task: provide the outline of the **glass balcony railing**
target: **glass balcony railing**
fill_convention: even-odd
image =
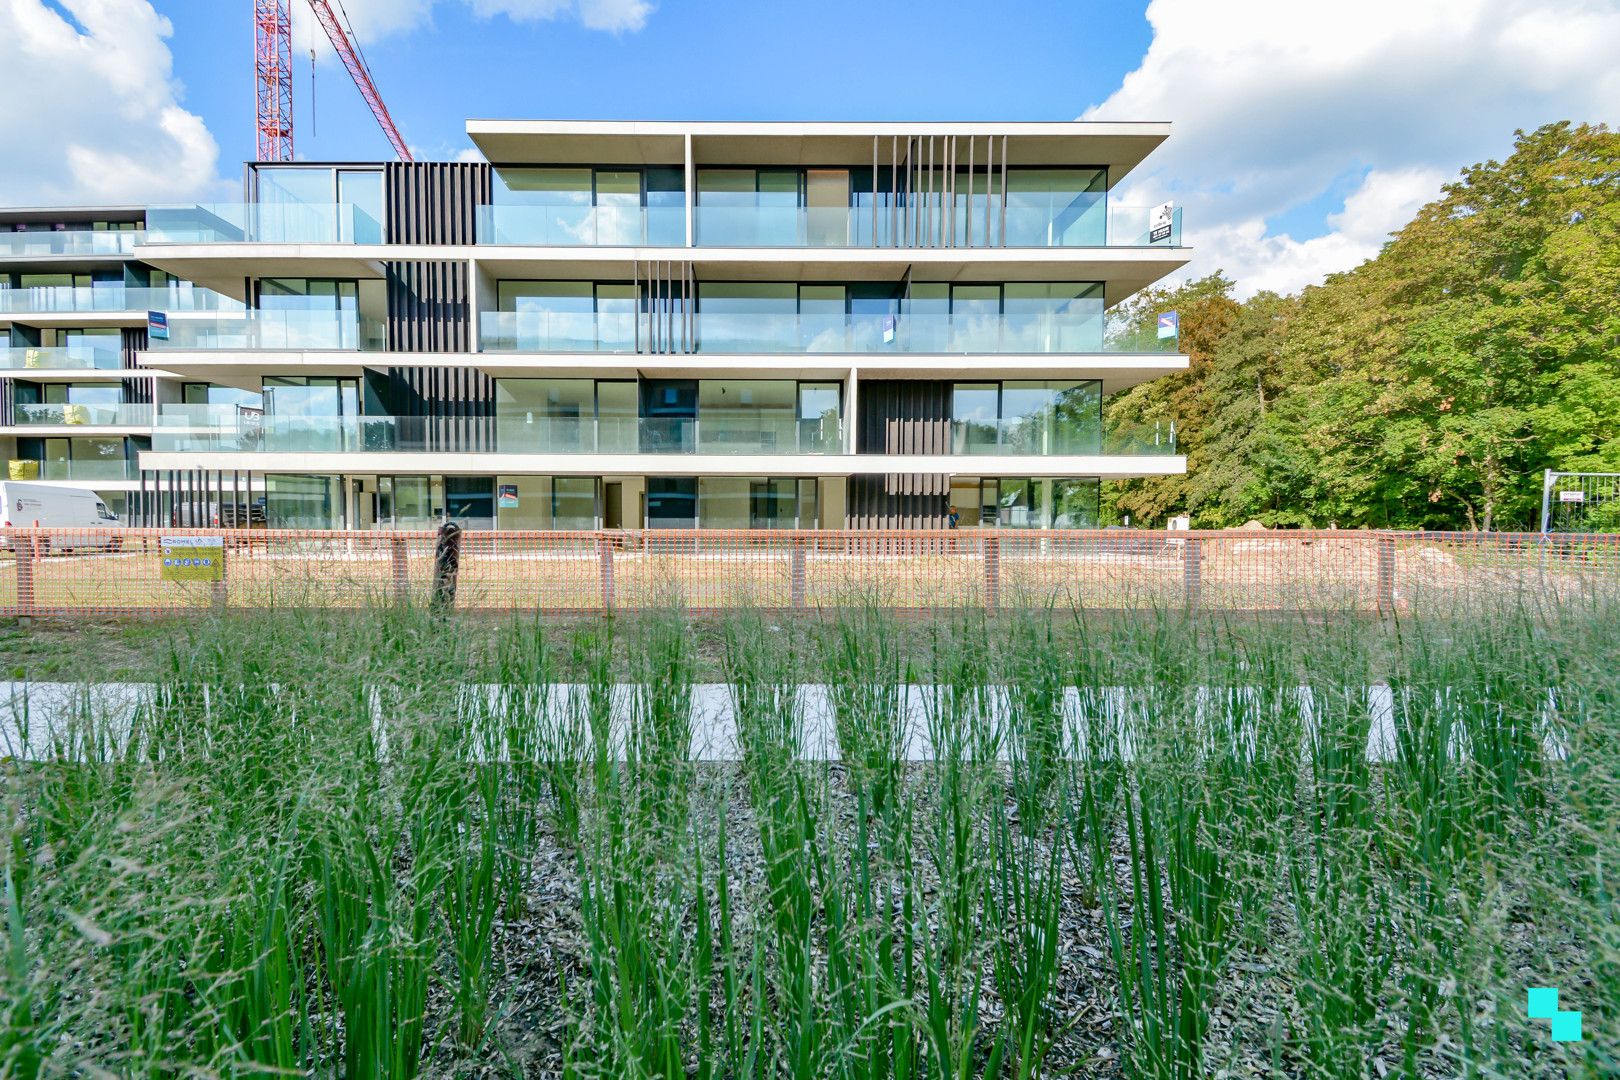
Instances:
[[[150,426],[153,422],[153,407],[149,404],[126,403],[121,404],[33,403],[18,403],[15,407],[15,423],[20,426]]]
[[[989,353],[1079,354],[1111,352],[1175,353],[1178,342],[1127,333],[1123,322],[1108,314],[975,315],[935,313],[888,315],[812,315],[721,314],[700,312],[697,317],[698,351],[725,353],[889,353],[956,354]]]
[[[507,312],[485,312],[480,315],[480,345],[483,350],[495,352],[634,352],[636,348],[636,315],[632,312]]]
[[[164,405],[153,433],[154,452],[430,452],[532,454],[819,454],[840,452],[842,427],[835,418],[805,420],[767,415],[702,418],[496,418],[489,429],[471,432],[466,422],[434,418],[383,416],[339,417],[227,417],[223,409],[235,407]]]
[[[210,290],[193,288],[178,289],[111,286],[51,286],[0,290],[0,313],[46,314],[51,313],[137,312],[155,310],[173,312],[242,310],[243,303]]]
[[[1158,339],[1151,325],[1142,330],[1129,320],[1109,314],[976,315],[920,313],[889,315],[727,313],[698,312],[696,351],[709,353],[1014,354],[1177,353],[1176,338]],[[481,317],[480,345],[485,351],[552,352],[633,352],[638,344],[633,314],[625,313],[485,312]]]
[[[957,455],[1026,455],[1030,456],[1091,455],[1173,456],[1177,454],[1174,425],[1133,427],[1104,430],[1098,421],[1068,420],[1048,415],[1037,415],[1020,418],[985,420],[952,420],[951,425],[951,453]]]
[[[1181,210],[1175,207],[1166,221],[1160,221],[1156,208],[1108,206],[1101,194],[1080,198],[1057,210],[1048,206],[990,205],[987,215],[982,199],[976,200],[971,217],[964,203],[957,206],[954,222],[932,206],[922,210],[914,206],[882,207],[874,214],[868,206],[836,207],[698,205],[693,213],[698,247],[835,247],[1038,248],[1180,246]]]
[[[119,370],[122,366],[121,352],[114,350],[86,350],[74,347],[50,347],[14,346],[0,349],[0,370],[18,369],[67,370]]]
[[[281,243],[320,244],[382,244],[384,237],[381,222],[351,203],[230,203],[148,207],[145,244]]]
[[[684,246],[685,242],[685,212],[683,207],[632,207],[569,205],[491,205],[478,207],[474,235],[478,244],[558,246]]]
[[[138,478],[138,471],[132,461],[121,459],[49,460],[29,459],[11,459],[8,463],[7,477],[12,480],[27,481],[118,481]]]
[[[167,339],[150,339],[149,348],[155,351],[210,350],[350,350],[381,351],[385,346],[385,333],[380,321],[362,318],[355,311],[275,310],[256,309],[194,317],[170,317]]]
[[[138,230],[61,230],[32,229],[22,232],[0,232],[0,258],[35,256],[71,256],[126,255],[131,253],[135,245],[144,242],[144,233]]]

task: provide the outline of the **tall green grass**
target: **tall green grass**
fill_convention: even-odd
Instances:
[[[670,612],[580,624],[460,622],[404,609],[200,621],[171,637],[150,702],[124,717],[84,700],[51,727],[24,712],[0,769],[5,827],[0,887],[0,1075],[411,1077],[429,1075],[910,1078],[1105,1075],[1179,1080],[1220,1071],[1308,1077],[1614,1075],[1620,1052],[1611,1017],[1620,1014],[1620,669],[1620,608],[1593,597],[1559,609],[1500,606],[1482,620],[1224,619],[1056,611],[905,621],[875,609],[784,621],[762,612],[699,623]],[[1588,1017],[1586,1042],[1554,1045],[1522,1013],[1529,985],[1554,985]],[[694,713],[700,682],[726,683],[732,730],[706,730]],[[837,746],[813,745],[822,718]]]

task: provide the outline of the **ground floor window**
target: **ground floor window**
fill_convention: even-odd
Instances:
[[[265,509],[267,527],[274,529],[338,529],[344,527],[342,479],[334,476],[272,475],[265,476]]]
[[[960,529],[973,527],[1085,529],[1098,527],[1100,483],[1096,478],[1010,478],[952,476],[949,504]]]

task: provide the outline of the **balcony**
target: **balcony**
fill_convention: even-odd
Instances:
[[[951,453],[957,455],[1096,456],[1177,456],[1175,425],[1127,427],[1104,431],[1098,422],[1060,420],[1050,415],[992,420],[953,420],[950,425]]]
[[[120,370],[122,366],[121,352],[115,349],[91,351],[76,347],[50,347],[15,346],[0,349],[0,370]]]
[[[1151,326],[1144,330],[1115,314],[954,315],[941,313],[820,315],[805,313],[700,313],[696,314],[696,352],[722,354],[1097,354],[1102,353],[1177,354],[1178,340],[1157,338]],[[624,313],[488,312],[480,320],[480,344],[484,352],[636,352],[635,315]]]
[[[138,471],[133,462],[121,458],[113,459],[58,460],[12,459],[8,461],[7,477],[12,480],[49,482],[58,481],[124,481],[138,478]]]
[[[152,351],[214,350],[219,351],[254,350],[352,350],[379,351],[385,347],[384,326],[353,311],[254,309],[209,316],[170,318],[167,338],[148,341]]]
[[[1107,206],[1099,193],[1055,213],[1048,207],[991,206],[987,220],[982,201],[976,203],[971,221],[964,205],[957,208],[954,223],[934,206],[921,210],[916,206],[882,207],[874,214],[869,207],[727,206],[698,206],[694,211],[697,246],[709,247],[956,248],[1016,248],[1175,247],[1181,246],[1181,209],[1173,209],[1168,222],[1159,222],[1156,208]]]
[[[0,290],[0,314],[73,314],[107,312],[143,312],[153,310],[176,312],[242,310],[241,302],[206,289],[179,289],[112,286],[51,286],[21,289]]]
[[[549,246],[681,246],[685,244],[685,212],[683,207],[632,207],[564,205],[491,205],[478,207],[474,234],[478,244]]]
[[[150,426],[153,422],[153,405],[138,403],[107,404],[49,403],[18,403],[15,407],[14,423],[19,426],[76,426],[97,427]]]
[[[480,348],[492,352],[608,352],[631,353],[636,351],[636,314],[632,312],[589,312],[504,311],[480,313]]]
[[[154,452],[356,453],[385,452],[548,454],[823,454],[841,452],[842,425],[833,418],[805,420],[767,415],[691,418],[493,418],[487,437],[470,436],[468,421],[396,416],[227,418],[223,407],[164,406],[153,434]]]
[[[144,242],[144,233],[137,230],[72,230],[54,231],[41,229],[22,232],[0,232],[0,258],[40,256],[117,256],[131,254],[135,245]]]
[[[351,203],[233,203],[150,207],[147,212],[146,244],[182,244],[186,245],[244,243],[311,244],[382,244],[383,230],[380,222]]]

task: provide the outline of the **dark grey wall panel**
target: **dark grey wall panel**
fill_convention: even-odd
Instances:
[[[11,425],[15,424],[14,393],[13,380],[8,378],[0,378],[0,425]]]
[[[440,162],[388,162],[383,170],[388,242],[394,244],[474,244],[477,207],[491,202],[492,172],[488,163]]]

